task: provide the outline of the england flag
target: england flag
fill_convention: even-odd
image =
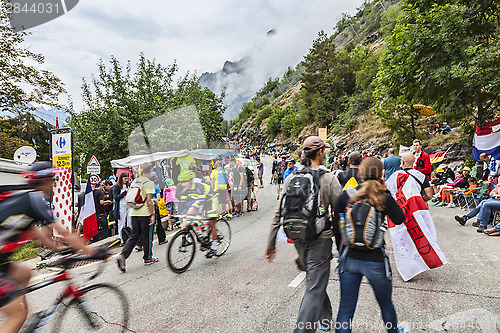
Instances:
[[[437,243],[435,226],[427,206],[420,193],[421,188],[416,178],[422,183],[426,177],[421,172],[412,169],[410,170],[401,170],[393,173],[387,181],[387,186],[392,195],[404,213],[405,217],[404,223],[400,225],[395,225],[389,219],[389,229],[394,251],[397,268],[404,281],[408,281],[418,274],[427,270],[439,267],[447,263],[446,257]]]

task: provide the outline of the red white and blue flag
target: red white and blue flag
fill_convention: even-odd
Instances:
[[[87,182],[87,184],[84,199],[82,204],[80,213],[78,221],[83,225],[83,237],[86,242],[88,240],[98,233],[98,227],[95,206],[93,194],[91,185],[90,183],[90,178]]]
[[[387,186],[392,195],[404,213],[405,217],[404,223],[400,225],[395,225],[389,219],[389,229],[393,246],[397,269],[405,282],[418,274],[427,270],[439,267],[447,263],[446,257],[437,243],[435,226],[427,206],[420,193],[421,188],[418,183],[412,176],[416,177],[420,182],[424,182],[425,176],[421,172],[412,169],[407,171],[401,170],[393,173],[387,181]]]
[[[476,126],[475,134],[473,141],[473,149],[472,151],[474,160],[479,161],[479,155],[484,152],[485,152],[494,157],[500,158],[500,118],[495,121],[485,125],[481,127]]]

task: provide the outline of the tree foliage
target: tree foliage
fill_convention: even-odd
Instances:
[[[50,125],[44,122],[38,120],[31,114],[27,112],[24,112],[14,117],[0,117],[0,142],[3,142],[0,146],[0,157],[3,158],[12,159],[15,151],[22,146],[32,146],[37,152],[37,158],[41,160],[50,160],[50,146],[49,142],[50,138]]]
[[[442,0],[406,0],[403,13],[387,41],[386,48],[381,60],[380,69],[377,78],[377,97],[381,106],[376,112],[388,127],[401,134],[410,131],[411,121],[415,121],[418,116],[408,107],[401,106],[417,104],[431,105],[443,119],[466,121],[471,118],[475,118],[479,125],[483,125],[493,117],[497,116],[500,110],[500,10],[498,1],[490,0],[481,1],[463,0],[446,1]]]
[[[98,75],[93,77],[90,83],[84,80],[82,86],[85,109],[80,113],[72,112],[69,121],[75,136],[75,150],[77,157],[84,151],[88,156],[95,155],[101,161],[105,172],[111,172],[109,161],[129,156],[129,135],[135,130],[151,130],[147,135],[156,142],[163,140],[175,140],[174,147],[190,134],[187,128],[177,128],[178,132],[174,133],[172,128],[167,129],[169,120],[168,114],[171,110],[192,105],[196,108],[197,115],[201,124],[200,135],[208,143],[221,141],[224,130],[224,122],[222,117],[225,107],[222,101],[223,96],[218,96],[209,90],[200,86],[196,77],[188,74],[180,78],[175,86],[173,80],[178,69],[175,63],[166,67],[158,63],[153,59],[146,59],[142,53],[134,71],[130,60],[124,68],[115,57],[111,57],[109,69],[102,61],[98,64]],[[177,113],[174,119],[186,121],[185,126],[191,126],[195,119],[180,119]],[[142,148],[133,146],[135,152]],[[160,123],[151,119],[161,119]]]
[[[52,73],[46,70],[41,70],[36,67],[44,63],[44,57],[22,46],[23,41],[29,33],[23,32],[15,32],[10,28],[9,17],[4,0],[0,4],[0,110],[7,110],[20,113],[19,106],[24,106],[30,103],[36,103],[54,106],[59,106],[58,101],[58,96],[65,91],[61,80]],[[36,63],[32,66],[30,63]]]

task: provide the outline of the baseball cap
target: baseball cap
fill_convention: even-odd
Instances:
[[[447,165],[445,164],[440,164],[439,167],[440,168],[445,169],[443,168],[447,168]]]
[[[304,140],[303,147],[304,151],[312,151],[320,149],[324,147],[328,148],[331,146],[330,145],[317,136],[310,136]]]
[[[440,173],[444,172],[443,168],[442,167],[438,167],[436,170],[438,172],[442,172]]]
[[[96,186],[100,186],[105,184],[104,181],[100,181],[96,183]]]
[[[470,173],[471,169],[469,167],[465,166],[462,170],[463,171],[469,171]]]

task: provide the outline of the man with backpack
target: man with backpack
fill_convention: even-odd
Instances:
[[[361,182],[358,172],[359,165],[362,161],[362,155],[357,151],[355,151],[350,153],[348,158],[349,168],[338,175],[338,178],[344,191],[348,188],[354,188],[358,186]]]
[[[120,255],[117,260],[118,266],[122,272],[126,272],[126,260],[130,255],[140,236],[141,237],[143,250],[143,260],[146,265],[158,262],[158,258],[152,257],[152,244],[153,232],[155,221],[155,213],[152,198],[155,193],[154,183],[149,179],[152,169],[152,164],[146,163],[142,165],[141,176],[133,181],[125,198],[127,203],[131,208],[129,214],[132,220],[132,233],[130,237],[126,242],[124,247]]]
[[[277,199],[279,199],[281,191],[281,185],[283,182],[283,177],[285,172],[287,168],[286,157],[286,155],[282,155],[282,160],[283,161],[279,162],[277,169],[277,193],[278,191]]]
[[[325,159],[325,149],[330,146],[317,136],[310,136],[303,142],[304,157],[302,161],[303,169],[297,170],[285,180],[284,189],[279,206],[274,217],[265,253],[268,262],[272,262],[276,254],[276,236],[280,227],[282,225],[288,237],[293,240],[301,261],[306,267],[306,290],[300,307],[294,332],[315,332],[317,328],[328,329],[332,319],[332,309],[330,300],[326,292],[330,273],[330,262],[332,258],[332,234],[329,212],[334,210],[337,199],[341,192],[340,182],[331,173],[321,168]]]
[[[230,209],[228,201],[228,197],[227,193],[229,180],[228,173],[226,169],[222,167],[222,161],[215,161],[215,168],[212,172],[210,177],[211,179],[212,189],[218,192],[219,212],[221,215],[224,211],[224,207],[229,215],[227,216],[232,217],[229,213]]]

